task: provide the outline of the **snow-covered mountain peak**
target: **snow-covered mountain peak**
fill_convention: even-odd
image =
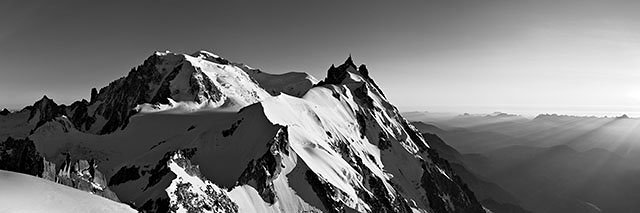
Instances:
[[[190,56],[203,59],[206,60],[211,60],[216,61],[214,60],[222,59],[221,57],[216,54],[212,53],[208,51],[202,50],[195,52],[191,54],[190,55]]]
[[[101,134],[109,133],[125,127],[128,123],[129,117],[136,113],[136,109],[169,109],[180,106],[189,111],[198,110],[204,108],[210,109],[223,107],[237,110],[245,106],[258,102],[268,96],[268,92],[263,89],[241,68],[214,54],[204,51],[200,51],[190,55],[166,52],[156,52],[146,59],[143,64],[131,70],[128,75],[113,82],[97,91],[93,92],[91,102],[82,108],[82,112],[77,116],[89,118],[85,121],[80,121],[77,126],[84,126],[83,131]],[[146,107],[137,107],[141,105]]]
[[[386,98],[371,77],[365,65],[357,66],[350,56],[343,64],[329,68],[326,78],[320,82],[306,73],[269,74],[242,64],[230,62],[205,50],[188,55],[169,52],[156,52],[125,76],[99,90],[92,90],[91,101],[76,101],[70,106],[46,104],[44,118],[56,118],[30,136],[48,159],[58,159],[65,154],[96,163],[109,181],[105,186],[117,194],[118,198],[141,211],[158,212],[198,209],[227,212],[481,212],[482,207],[445,161],[439,158],[426,141]]]

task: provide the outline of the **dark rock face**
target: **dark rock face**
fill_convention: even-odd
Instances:
[[[163,197],[153,200],[149,200],[142,205],[138,210],[141,212],[149,213],[156,212],[169,212],[169,208],[170,202],[168,197]]]
[[[197,193],[192,184],[188,182],[183,182],[178,178],[175,191],[169,192],[173,197],[174,199],[170,200],[169,209],[174,212],[180,209],[186,210],[188,212],[224,212],[233,213],[238,212],[238,205],[231,200],[223,191],[218,191],[211,185],[207,185],[204,190],[204,194]],[[183,151],[178,151],[172,156],[172,161],[185,170],[188,175],[197,177],[204,181],[202,174],[201,174],[198,166],[191,163],[189,159],[194,154],[184,154]]]
[[[373,194],[365,193],[362,191],[359,192],[359,196],[370,206],[372,207],[372,212],[412,212],[409,206],[403,197],[399,194],[393,194],[396,198],[391,197],[391,194],[384,188],[383,181],[376,177],[371,177],[367,183],[369,187]]]
[[[22,139],[15,139],[8,137],[4,142],[0,142],[0,169],[10,171],[33,175],[34,176],[41,176],[44,169],[43,159],[37,151],[34,142],[28,138]]]
[[[32,131],[43,125],[43,124],[56,118],[62,115],[66,115],[66,106],[62,105],[58,105],[51,99],[50,99],[45,95],[41,100],[35,102],[33,106],[29,108],[30,110],[30,114],[28,120],[29,121],[35,118],[36,122],[36,127]]]
[[[124,128],[128,123],[128,119],[136,112],[131,110],[137,105],[151,99],[146,92],[150,90],[149,83],[160,83],[162,76],[156,69],[155,64],[160,63],[160,58],[155,55],[148,59],[141,65],[136,68],[132,69],[126,77],[117,80],[111,83],[106,87],[100,89],[96,99],[101,102],[100,107],[96,110],[96,114],[103,116],[107,121],[103,128],[97,133],[102,134],[106,134],[115,131],[119,128]],[[153,98],[156,100],[162,99],[162,97],[158,96]]]
[[[381,132],[379,133],[378,148],[383,151],[389,149],[391,147],[391,143],[385,133]]]
[[[10,114],[11,113],[8,109],[4,108],[1,112],[0,110],[0,116],[4,116]]]
[[[344,212],[347,207],[342,203],[335,200],[334,197],[346,196],[341,193],[337,188],[326,181],[312,171],[308,169],[305,173],[306,180],[311,186],[313,190],[321,201],[324,206],[328,212],[335,213]]]
[[[362,163],[362,159],[356,155],[352,155],[349,161],[350,165],[357,171],[362,174],[364,178],[362,184],[366,190],[362,189],[358,190],[358,196],[370,206],[372,207],[372,212],[411,212],[411,209],[397,188],[392,185],[393,189],[397,193],[391,193],[384,185],[383,180],[376,176]]]
[[[324,82],[328,84],[337,84],[341,83],[344,78],[346,77],[347,73],[345,68],[343,67],[339,67],[337,68],[333,65],[329,68],[328,73],[329,73],[327,77],[325,78]]]
[[[45,96],[41,99],[30,106],[24,108],[29,111],[29,115],[28,122],[32,121],[32,120],[36,122],[36,126],[31,130],[32,133],[47,122],[52,121],[61,116],[67,116],[75,128],[79,130],[88,130],[95,121],[94,117],[88,115],[88,107],[89,103],[85,100],[77,101],[69,106],[56,104],[54,101]]]
[[[232,136],[235,131],[239,126],[243,120],[241,119],[232,124],[232,126],[228,129],[222,131],[223,138],[224,137]]]
[[[356,69],[357,69],[356,65],[353,62],[351,56],[345,61],[345,63],[337,67],[336,68],[334,64],[329,68],[328,73],[326,77],[323,81],[319,82],[318,85],[319,86],[327,84],[341,84],[348,74],[348,69],[351,68],[355,70]]]
[[[367,82],[373,85],[376,90],[384,97],[386,97],[382,91],[372,78],[369,76],[369,72],[365,64],[362,64],[358,69],[358,70],[363,78],[364,77]]]
[[[327,76],[323,81],[319,82],[316,86],[321,86],[327,84],[341,84],[348,74],[350,68],[357,74],[363,77],[366,82],[372,85],[375,89],[379,93],[384,97],[386,97],[382,91],[372,78],[369,76],[369,72],[366,65],[362,64],[358,68],[353,61],[350,55],[347,60],[341,65],[336,68],[334,64],[329,68]]]
[[[366,129],[367,125],[366,119],[363,113],[362,112],[358,112],[356,115],[356,119],[359,127],[360,136],[361,138],[365,138],[366,137],[367,127]]]
[[[246,184],[251,185],[257,190],[264,201],[272,205],[276,200],[272,181],[280,174],[282,166],[282,154],[287,155],[289,154],[288,145],[288,136],[287,127],[280,127],[280,128],[273,140],[267,143],[268,150],[263,156],[258,159],[252,160],[249,163],[247,167],[243,172],[238,180],[237,185],[244,185]]]
[[[156,94],[151,100],[151,103],[158,103],[167,104],[169,103],[167,98],[171,96],[170,85],[170,81],[171,81],[175,78],[182,68],[184,64],[180,64],[171,71],[168,75],[162,82],[161,85]]]
[[[167,152],[163,156],[153,168],[149,169],[147,167],[141,168],[137,166],[124,166],[119,169],[109,180],[109,186],[113,186],[128,182],[137,180],[145,175],[149,176],[147,184],[144,189],[145,190],[156,185],[167,175],[171,172],[167,164],[173,155],[178,152],[182,154],[187,159],[191,159],[192,156],[197,152],[197,148],[189,148],[175,151]]]
[[[45,160],[37,151],[34,142],[28,138],[22,139],[14,139],[10,137],[5,141],[0,143],[0,169],[22,173],[40,177],[68,186],[93,193],[115,201],[119,201],[115,193],[110,190],[106,187],[106,180],[103,174],[95,169],[96,165],[93,160],[89,161],[84,160],[72,161],[69,154],[59,170],[56,170],[56,165]]]
[[[132,167],[125,166],[121,168],[109,179],[108,184],[110,186],[116,185],[130,181],[136,180],[140,178],[140,168],[136,166],[130,166]]]
[[[362,105],[369,109],[374,109],[373,99],[367,94],[368,92],[368,88],[366,83],[362,83],[361,86],[357,87],[354,91],[354,94],[355,96],[361,104]]]
[[[91,90],[90,101],[91,104],[95,102],[97,98],[98,92],[96,88],[92,88]]]
[[[424,151],[428,149],[428,144],[427,146],[424,140],[421,136],[419,132],[404,119],[402,119],[401,122],[402,126],[409,136],[416,144],[420,149],[422,151]]]
[[[151,175],[148,180],[148,183],[144,190],[145,190],[159,183],[161,179],[170,173],[171,171],[168,166],[168,163],[171,158],[176,152],[167,152],[158,162],[154,168],[150,170],[145,170],[141,172],[146,173]],[[178,152],[183,153],[187,159],[191,159],[197,150],[194,148],[190,149],[177,150]]]
[[[94,160],[72,160],[69,154],[63,163],[56,177],[56,182],[65,185],[101,196],[115,201],[119,201],[117,195],[107,187],[107,181],[105,176],[95,168],[97,167]]]
[[[88,109],[89,103],[85,100],[81,100],[83,101],[77,101],[72,104],[69,108],[68,115],[69,113],[70,117],[72,123],[76,129],[81,130],[85,130],[85,131],[89,130],[91,126],[95,121],[96,119],[88,114]]]
[[[427,193],[427,195],[431,208],[438,212],[457,212],[461,213],[472,212],[484,212],[482,205],[477,200],[474,194],[462,180],[460,177],[455,174],[446,160],[439,157],[438,152],[432,149],[428,149],[427,151],[430,158],[437,167],[444,171],[439,171],[433,167],[428,167],[426,162],[423,163],[423,168],[424,172],[422,178],[421,186]],[[443,197],[447,197],[449,202],[453,203],[453,208],[444,202]]]

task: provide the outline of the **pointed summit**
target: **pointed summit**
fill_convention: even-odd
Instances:
[[[60,105],[56,104],[53,100],[44,95],[41,99],[37,101],[29,108],[30,112],[29,117],[27,121],[35,120],[36,125],[32,132],[39,127],[45,123],[54,119],[59,116],[66,115],[66,110],[64,105]]]
[[[49,105],[55,105],[57,108],[57,105],[54,100],[50,98],[46,95],[42,95],[44,96],[33,104],[33,107],[40,108],[47,107]]]
[[[349,54],[349,55],[345,62],[343,63],[346,65],[351,66],[355,68],[356,68],[356,66],[354,62],[353,61],[351,54]]]
[[[347,77],[349,71],[357,74],[357,67],[353,61],[352,57],[350,54],[349,56],[345,61],[345,62],[337,67],[333,64],[331,66],[328,71],[327,76],[324,80],[323,82],[319,83],[319,85],[326,84],[338,84],[342,83],[345,78]]]
[[[10,114],[11,112],[6,108],[4,108],[1,112],[0,110],[0,115],[4,116]]]

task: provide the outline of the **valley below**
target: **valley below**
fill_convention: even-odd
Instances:
[[[640,210],[640,205],[635,201],[640,199],[640,167],[638,163],[638,143],[640,139],[639,128],[640,120],[623,116],[610,118],[600,117],[585,117],[543,114],[531,119],[504,113],[495,113],[487,115],[474,115],[464,114],[444,117],[424,112],[409,112],[403,114],[424,134],[432,134],[441,138],[449,146],[446,152],[453,153],[447,157],[461,163],[470,173],[496,185],[514,197],[516,201],[501,199],[501,195],[486,196],[493,200],[514,204],[533,212],[636,212]],[[492,190],[476,187],[470,187],[480,195],[484,191],[491,192]]]

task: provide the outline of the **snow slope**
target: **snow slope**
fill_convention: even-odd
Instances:
[[[28,175],[0,170],[0,212],[62,212],[66,213],[79,212],[83,213],[88,212],[103,212],[107,213],[118,212],[137,212],[125,204],[114,202],[105,198],[62,185],[43,179]]]

